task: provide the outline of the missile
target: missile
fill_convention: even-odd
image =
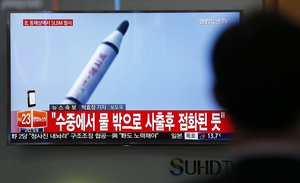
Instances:
[[[108,69],[118,53],[123,37],[128,29],[129,23],[126,19],[118,26],[119,27],[103,40],[102,44],[99,45],[94,53],[83,70],[69,91],[66,97],[62,102],[62,104],[86,104],[90,97]]]

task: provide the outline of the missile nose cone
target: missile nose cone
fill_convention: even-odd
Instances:
[[[124,36],[128,28],[129,24],[130,23],[126,20],[124,21],[118,26],[117,30],[120,31]]]

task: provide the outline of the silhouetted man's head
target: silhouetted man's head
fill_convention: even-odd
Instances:
[[[299,28],[278,15],[263,14],[259,14],[247,18],[239,24],[232,27],[222,34],[216,45],[213,55],[213,64],[216,74],[216,82],[215,89],[217,97],[221,105],[232,114],[234,126],[258,132],[275,132],[294,127],[300,110],[300,33]]]

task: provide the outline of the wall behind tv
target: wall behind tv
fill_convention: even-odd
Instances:
[[[244,10],[245,14],[249,13],[252,9],[257,9],[261,10],[262,4],[261,0],[148,0],[46,0],[42,1],[38,0],[2,0],[0,5],[1,11],[1,31],[0,38],[1,42],[0,67],[0,182],[4,182],[15,183],[19,182],[26,183],[67,183],[71,182],[84,183],[88,183],[99,182],[103,183],[132,182],[142,182],[146,183],[159,182],[179,182],[189,179],[201,179],[217,173],[226,169],[226,161],[231,160],[230,151],[230,145],[192,146],[135,146],[131,147],[125,146],[11,146],[7,145],[7,80],[7,69],[6,61],[7,57],[6,36],[6,15],[5,11],[9,9],[22,10],[112,10],[116,9],[127,10],[226,10],[239,9]],[[197,173],[190,175],[171,166],[171,162],[175,163],[182,161],[189,164],[191,170],[198,167],[193,167],[193,163],[199,161],[203,166],[207,166]],[[205,171],[209,166],[213,166],[212,170]]]

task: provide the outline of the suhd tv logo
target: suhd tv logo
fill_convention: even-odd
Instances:
[[[176,157],[172,159],[171,159],[170,163],[169,168],[170,173],[175,176],[186,175],[218,175],[222,173],[225,173],[232,169],[234,163],[230,160],[213,160],[215,159],[207,160],[190,160],[177,157]]]

